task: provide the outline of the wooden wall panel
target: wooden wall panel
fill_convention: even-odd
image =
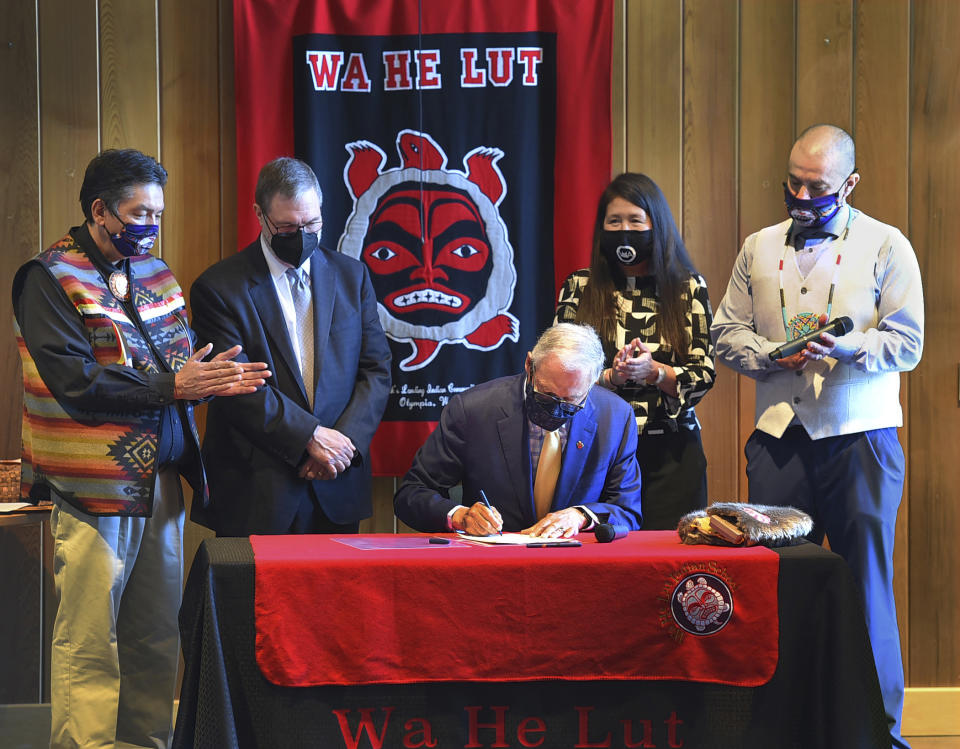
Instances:
[[[803,0],[796,3],[797,45],[796,73],[797,85],[797,134],[812,124],[832,123],[850,131],[851,119],[852,77],[851,71],[852,53],[852,0]]]
[[[626,153],[626,170],[646,173],[663,191],[680,227],[682,214],[683,48],[683,4],[670,0],[631,0],[626,7]]]
[[[737,167],[738,3],[734,0],[687,0],[684,5],[683,160],[683,238],[707,284],[715,305],[729,280],[730,256],[738,245],[737,202]],[[737,378],[728,372],[720,372],[712,390],[697,406],[708,463],[709,496],[711,500],[731,501],[738,498],[738,462],[732,448],[737,442]]]
[[[42,214],[41,245],[45,248],[63,236],[67,229],[82,222],[78,196],[86,166],[99,149],[98,17],[96,0],[46,0],[40,2],[38,14],[41,199]]]
[[[742,0],[741,9],[739,168],[739,210],[738,249],[748,235],[764,227],[781,221],[786,217],[782,188],[788,155],[792,144],[795,114],[794,65],[794,0]],[[748,495],[742,447],[753,430],[755,422],[755,382],[748,378],[736,375],[738,382],[738,427],[734,442],[737,463],[738,497],[745,500]],[[728,277],[736,255],[726,251]],[[719,302],[726,286],[726,280],[715,293],[715,307]],[[721,377],[727,379],[734,376],[731,370],[720,366]]]
[[[617,174],[626,171],[627,150],[626,137],[626,104],[627,100],[626,83],[626,8],[623,2],[615,2],[614,9],[612,47],[611,90],[611,107],[612,119],[611,128],[612,150],[611,155],[611,174]]]
[[[919,369],[903,377],[908,426],[903,435],[908,457],[908,496],[898,529],[897,590],[910,686],[960,685],[960,606],[951,574],[960,564],[952,533],[958,522],[960,415],[956,321],[960,316],[959,218],[955,208],[960,197],[960,53],[953,39],[960,24],[960,4],[947,0],[617,0],[616,142],[614,166],[647,172],[662,186],[717,305],[725,288],[736,249],[746,234],[783,216],[780,188],[787,152],[796,130],[818,121],[832,121],[854,131],[863,179],[854,199],[866,211],[905,230],[920,257],[927,301],[927,347]],[[236,236],[232,1],[192,4],[184,0],[26,0],[5,6],[0,79],[0,198],[4,283],[22,261],[81,220],[77,198],[85,164],[103,145],[132,145],[159,155],[170,171],[162,251],[186,290],[199,272],[250,239]],[[721,368],[720,383],[699,408],[710,462],[712,499],[743,495],[739,455],[753,422],[752,382],[734,388]],[[12,397],[0,423],[0,448],[18,453],[20,423],[19,374],[9,333],[0,381]],[[378,479],[375,491],[376,512],[364,530],[391,531],[392,479]],[[203,532],[190,525],[186,562]],[[9,307],[0,323],[10,330]]]
[[[912,424],[909,459],[910,472],[909,623],[909,684],[913,686],[960,685],[960,603],[956,573],[960,566],[960,554],[955,538],[960,512],[957,494],[960,483],[960,404],[958,400],[958,321],[960,317],[960,261],[958,257],[960,177],[960,52],[954,36],[960,24],[960,5],[952,0],[927,0],[913,3],[910,117],[909,233],[920,260],[926,303],[925,354],[916,372],[910,375],[909,407]]]
[[[237,176],[234,79],[233,0],[219,0],[219,83],[220,161],[220,214],[221,218],[220,257],[224,258],[236,252],[240,246],[237,225],[237,201],[236,188]],[[243,239],[244,246],[254,238],[247,237]],[[249,196],[252,207],[253,196]]]
[[[221,167],[220,120],[220,45],[221,23],[217,4],[173,0],[161,4],[159,17],[160,37],[160,146],[163,162],[170,175],[165,193],[166,210],[164,218],[164,256],[188,298],[191,284],[200,273],[220,259],[222,210],[220,194]],[[189,522],[185,530],[184,552],[188,567],[201,540],[212,536],[211,531]],[[203,430],[206,406],[197,409],[198,427]],[[184,485],[189,518],[192,491]]]
[[[873,0],[858,3],[856,9],[856,35],[854,46],[854,122],[858,166],[862,178],[851,201],[871,216],[907,231],[909,207],[908,175],[909,159],[910,9],[908,0]],[[909,659],[909,619],[907,615],[910,501],[909,472],[898,517],[895,546],[894,582],[900,628],[901,647],[907,671]],[[904,428],[899,431],[905,453],[909,454],[910,414],[907,408],[910,378],[904,375],[901,379],[901,401],[904,406]]]
[[[3,280],[3,293],[8,294],[14,274],[20,265],[38,251],[40,243],[39,160],[37,89],[38,64],[36,52],[36,9],[34,3],[20,2],[5,10],[0,61],[0,160],[0,245],[0,276]],[[8,396],[5,400],[8,410],[0,421],[0,458],[15,458],[20,456],[22,395],[20,364],[13,334],[13,313],[7,295],[0,310],[0,385]]]
[[[155,157],[159,156],[160,136],[159,127],[158,34],[156,0],[99,0],[100,38],[101,142],[103,148],[135,148]]]
[[[166,212],[164,220],[165,250],[164,256],[185,291],[200,273],[220,258],[221,212],[220,192],[219,41],[220,26],[217,5],[213,3],[198,3],[187,0],[172,0],[160,4],[160,30],[161,152],[163,162],[170,174],[165,194]]]

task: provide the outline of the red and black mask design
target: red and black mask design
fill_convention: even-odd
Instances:
[[[405,129],[397,134],[396,144],[402,166],[386,169],[387,155],[374,144],[363,140],[345,144],[350,155],[343,174],[354,204],[338,246],[341,252],[366,264],[377,296],[380,321],[388,338],[411,345],[410,355],[397,361],[400,371],[412,371],[429,365],[443,345],[463,345],[475,350],[491,351],[507,340],[517,342],[519,321],[509,312],[517,279],[507,228],[498,210],[508,187],[497,163],[504,153],[498,149],[479,145],[463,157],[464,170],[448,169],[446,152],[427,134]]]
[[[371,215],[368,230],[364,238],[361,259],[368,266],[377,297],[394,317],[414,325],[436,324],[441,320],[455,320],[472,310],[485,295],[493,267],[491,245],[476,205],[467,193],[445,185],[402,183],[388,190],[380,199]]]

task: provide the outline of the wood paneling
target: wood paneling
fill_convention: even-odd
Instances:
[[[612,129],[612,175],[626,171],[627,156],[626,133],[626,106],[627,94],[625,86],[626,80],[626,9],[624,4],[619,2],[614,4],[614,29],[612,43],[611,93]]]
[[[158,158],[160,150],[158,71],[158,41],[157,10],[155,0],[99,0],[100,38],[101,143],[103,148],[135,148]]]
[[[230,255],[240,249],[237,222],[237,202],[236,187],[237,177],[234,82],[233,0],[219,0],[219,82],[220,154],[220,211],[221,219],[220,258]],[[246,237],[243,244],[252,241],[253,237]],[[252,211],[253,196],[249,196]]]
[[[857,162],[862,178],[855,191],[852,202],[873,217],[907,231],[909,208],[908,172],[909,164],[909,139],[910,27],[908,0],[871,0],[870,4],[858,3],[856,14],[856,36],[854,46],[854,129],[856,136]],[[895,545],[894,584],[905,670],[909,668],[909,620],[907,616],[910,500],[908,467],[904,495],[898,516]],[[904,428],[899,431],[905,453],[909,454],[910,418],[908,405],[910,377],[903,376],[901,380],[901,401],[904,407]]]
[[[164,218],[164,256],[188,298],[190,286],[197,275],[221,258],[221,164],[220,79],[226,76],[221,73],[220,42],[221,26],[218,3],[197,3],[186,0],[172,0],[160,4],[159,24],[161,45],[158,78],[160,82],[160,146],[163,163],[170,173],[165,193],[166,210]],[[188,566],[201,541],[213,535],[205,528],[189,522],[185,530],[185,556]],[[205,407],[198,409],[198,427],[202,430],[205,419]],[[184,485],[189,514],[192,492]]]
[[[907,424],[902,434],[908,458],[908,491],[897,532],[896,585],[911,686],[960,686],[960,608],[951,574],[960,564],[952,533],[958,522],[960,415],[956,321],[960,316],[960,263],[958,256],[960,181],[960,52],[953,40],[960,21],[960,3],[944,0],[617,0],[614,172],[624,167],[649,174],[663,189],[716,305],[724,292],[736,252],[745,235],[784,216],[780,188],[789,148],[797,131],[815,122],[833,122],[854,131],[863,180],[854,196],[858,207],[905,230],[916,248],[924,276],[928,318],[926,356],[917,371],[903,376]],[[0,200],[5,284],[22,261],[81,220],[77,197],[85,166],[102,145],[133,146],[159,155],[170,172],[162,251],[186,291],[200,271],[251,239],[236,233],[232,2],[194,3],[180,0],[25,0],[5,8],[0,71]],[[745,497],[741,448],[753,425],[753,384],[721,368],[717,385],[699,407],[708,455],[711,499]],[[392,480],[376,481],[374,517],[363,525],[366,530],[392,531]],[[0,423],[0,446],[11,456],[19,449],[20,402],[12,397]],[[7,335],[0,384],[19,397],[20,383],[12,336]],[[205,532],[190,524],[186,559]],[[10,331],[9,305],[0,321]]]
[[[803,0],[796,3],[796,30],[797,134],[814,123],[830,123],[851,131],[852,71],[852,0]]]
[[[926,302],[925,354],[916,372],[910,376],[909,405],[913,428],[910,435],[909,660],[909,684],[916,686],[960,685],[960,605],[956,572],[960,567],[960,554],[953,532],[960,520],[957,492],[960,485],[960,404],[958,400],[958,345],[957,322],[960,318],[960,264],[957,247],[960,230],[960,167],[960,47],[956,44],[954,31],[960,26],[960,5],[952,0],[927,0],[913,3],[910,117],[909,235],[920,259]]]
[[[29,3],[18,3],[4,10],[4,29],[0,38],[0,179],[0,275],[4,279],[3,293],[8,294],[15,271],[26,260],[38,251],[40,242],[39,161],[37,88],[36,21],[35,8]],[[0,458],[14,458],[20,455],[22,395],[20,364],[13,334],[13,311],[8,301],[0,306],[0,384],[8,395],[6,401],[8,410],[0,421]]]
[[[200,273],[220,258],[221,212],[220,192],[219,43],[220,24],[217,3],[198,3],[187,0],[173,0],[160,4],[161,154],[170,175],[165,193],[166,213],[164,220],[165,249],[164,258],[186,291]]]
[[[684,5],[683,152],[683,210],[681,226],[685,242],[706,281],[714,303],[719,300],[728,279],[738,241],[737,190],[738,3],[734,0],[688,0]],[[711,391],[697,406],[708,463],[709,498],[714,501],[730,501],[738,498],[738,460],[731,448],[737,441],[737,378],[728,371],[721,372]]]
[[[42,215],[41,244],[43,249],[63,236],[68,228],[83,222],[78,197],[86,166],[99,149],[99,137],[98,20],[96,0],[45,0],[38,5],[41,198]]]
[[[626,94],[626,170],[645,173],[658,184],[665,195],[679,226],[682,213],[683,55],[683,3],[654,0],[633,0],[626,5],[626,79],[624,83]]]
[[[739,168],[739,224],[737,249],[725,251],[728,275],[739,247],[748,235],[785,218],[782,187],[788,154],[792,144],[795,112],[794,45],[794,0],[744,0],[741,5]],[[733,437],[735,446],[743,446],[753,429],[755,417],[755,383],[748,378],[737,376],[721,365],[718,377],[723,380],[735,378],[738,383],[737,433]],[[743,450],[736,449],[738,498],[748,498]],[[718,305],[726,287],[726,279],[714,293],[714,306]]]

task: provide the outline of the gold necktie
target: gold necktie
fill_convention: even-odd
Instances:
[[[560,429],[551,432],[545,431],[543,444],[538,463],[534,485],[534,499],[536,512],[538,521],[550,511],[553,501],[556,484],[560,470],[562,454],[561,448]]]

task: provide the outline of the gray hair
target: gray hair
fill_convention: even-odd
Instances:
[[[596,382],[604,366],[605,357],[601,341],[592,326],[572,323],[557,323],[545,331],[540,337],[531,352],[531,365],[534,370],[549,356],[556,356],[566,371],[581,371],[589,374],[589,382]]]
[[[287,157],[279,157],[267,163],[260,171],[255,190],[255,201],[262,211],[268,212],[273,198],[278,194],[290,199],[296,198],[310,190],[315,190],[322,205],[322,194],[317,177],[309,165],[298,159]]]

